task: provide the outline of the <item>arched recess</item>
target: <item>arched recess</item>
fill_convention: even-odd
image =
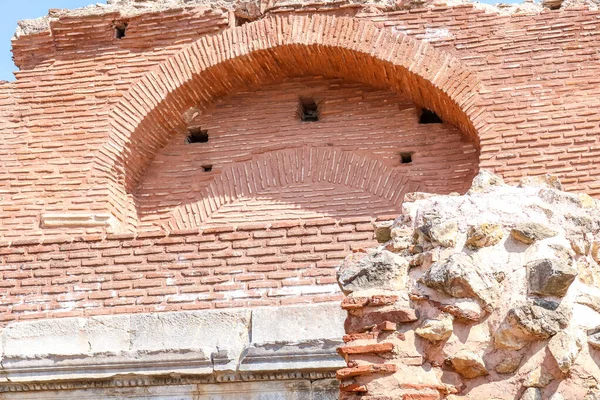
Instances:
[[[217,35],[204,37],[179,52],[151,71],[133,86],[111,112],[111,130],[107,142],[98,152],[90,179],[94,185],[106,187],[110,212],[129,228],[136,225],[135,206],[131,197],[157,151],[166,144],[170,136],[186,129],[184,112],[192,107],[202,109],[208,106],[217,98],[236,90],[249,89],[290,76],[317,75],[340,77],[399,92],[409,96],[415,103],[434,111],[446,121],[455,125],[478,146],[474,107],[481,84],[479,78],[452,55],[438,50],[428,44],[379,27],[373,22],[344,17],[315,15],[311,16],[274,16],[227,30]]]

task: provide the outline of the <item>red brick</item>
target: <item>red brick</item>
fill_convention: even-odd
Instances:
[[[381,306],[392,305],[396,303],[399,299],[399,296],[395,295],[375,295],[370,298],[368,302],[370,307],[371,306]]]
[[[314,245],[314,251],[319,252],[329,252],[327,253],[336,252],[340,252],[347,251],[346,246],[343,244],[316,244],[318,245]]]
[[[346,345],[337,349],[338,353],[342,356],[358,354],[375,354],[384,353],[392,351],[394,347],[393,343],[385,342],[380,343],[372,344],[365,345],[351,346]]]
[[[360,376],[376,374],[391,374],[396,372],[397,368],[396,364],[384,364],[376,365],[370,364],[372,365],[367,365],[359,366],[351,368],[345,368],[341,369],[336,372],[336,377],[340,380],[350,378],[356,376]]]
[[[341,305],[341,308],[345,310],[353,310],[362,308],[366,307],[369,302],[369,298],[365,297],[346,297],[343,301]]]
[[[132,286],[134,289],[147,288],[151,288],[160,287],[164,284],[161,281],[157,280],[136,280],[138,281],[133,281]]]
[[[369,332],[365,333],[357,333],[347,334],[343,336],[343,341],[346,343],[359,340],[372,340],[377,339],[378,335],[378,333],[374,332]]]
[[[254,249],[248,249],[245,254],[249,257],[253,257],[268,256],[277,254],[277,250],[276,249],[268,248],[258,248]]]
[[[343,385],[345,384],[340,385],[340,391],[344,392],[361,393],[365,393],[368,391],[366,386],[352,383],[353,384]]]
[[[103,300],[112,298],[116,296],[115,292],[111,290],[106,290],[108,291],[98,291],[92,292],[87,295],[90,300]]]
[[[231,233],[227,233],[221,234],[220,233],[219,238],[221,241],[229,241],[246,240],[250,238],[250,233],[244,232],[235,232]]]
[[[333,242],[334,238],[331,236],[318,236],[314,237],[304,237],[300,240],[303,245],[306,244],[322,244],[329,243]]]
[[[298,228],[293,228],[288,230],[287,232],[287,236],[289,237],[302,236],[306,236],[317,235],[319,232],[319,230],[315,228],[310,228],[296,227]]]
[[[179,245],[175,246],[167,246],[165,250],[169,253],[185,253],[197,251],[198,247],[194,245]]]

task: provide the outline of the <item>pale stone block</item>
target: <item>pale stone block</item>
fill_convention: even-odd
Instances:
[[[248,333],[250,325],[250,310],[211,311],[185,312],[177,312],[135,315],[131,315],[131,327],[132,331],[131,350],[148,352],[163,351],[187,351],[207,348],[222,349],[234,348],[240,350],[249,343]]]
[[[228,384],[198,385],[198,392],[199,398],[214,400],[313,400],[312,389],[310,381],[306,380],[295,380],[291,381],[283,381],[279,382],[275,381],[238,383]]]
[[[195,396],[196,385],[182,385],[178,386],[135,387],[119,388],[111,388],[76,390],[60,390],[52,391],[48,390],[27,392],[7,393],[2,393],[2,400],[13,400],[119,400],[123,399],[140,400],[195,400],[199,398]]]
[[[313,400],[338,400],[339,396],[339,381],[336,379],[323,379],[312,382],[313,394]]]
[[[298,343],[311,340],[328,339],[340,340],[344,333],[344,322],[346,314],[337,303],[332,304],[306,305],[299,306],[259,308],[252,311],[252,344],[259,345],[269,343]]]
[[[284,371],[337,369],[346,366],[343,360],[336,352],[336,348],[342,343],[337,341],[321,340],[316,340],[297,344],[268,344],[257,347],[252,347],[248,350],[239,367],[240,371]]]
[[[13,323],[8,325],[2,332],[3,358],[28,358],[32,359],[55,355],[66,356],[78,356],[88,354],[89,350],[88,335],[84,328],[86,320],[79,318],[60,319]]]
[[[87,227],[89,228],[94,227],[106,227],[104,228],[114,227],[117,223],[115,217],[109,214],[91,214],[87,213],[81,214],[57,213],[58,214],[50,213],[41,214],[41,226],[44,228],[64,228]]]
[[[111,316],[93,317],[87,320],[85,326],[85,331],[87,335],[89,346],[88,352],[92,354],[104,353],[119,354],[130,350],[131,334],[130,327],[131,323],[130,316],[125,315],[119,316]]]
[[[343,362],[334,349],[340,344],[343,333],[344,313],[337,303],[295,307],[278,307],[253,310],[246,309],[222,311],[218,310],[110,316],[101,316],[90,318],[73,318],[11,323],[0,334],[0,357],[4,373],[0,375],[0,382],[42,382],[70,379],[106,378],[126,374],[151,375],[186,374],[207,375],[215,372],[325,370],[343,367]],[[277,324],[282,324],[279,332],[269,331]],[[250,343],[252,329],[254,342]]]
[[[296,379],[296,380],[241,382],[163,386],[142,386],[96,388],[84,390],[50,390],[10,393],[2,393],[2,400],[97,400],[120,399],[143,400],[291,400],[338,400],[338,382],[334,379],[325,379],[312,382],[304,379]],[[131,383],[136,383],[134,378]]]

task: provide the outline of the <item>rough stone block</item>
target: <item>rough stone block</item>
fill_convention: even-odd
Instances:
[[[557,303],[541,300],[530,300],[510,310],[505,320],[495,334],[495,345],[499,348],[518,350],[524,347],[530,342],[534,340],[546,339],[556,334],[567,326],[571,315],[571,311],[563,306],[562,308]]]
[[[339,269],[337,279],[341,289],[344,293],[348,294],[355,291],[373,288],[384,289],[398,290],[405,287],[409,265],[405,258],[386,250],[377,250],[369,253],[354,253],[346,257]]]
[[[474,263],[472,258],[467,255],[460,253],[451,255],[447,260],[434,263],[426,272],[421,279],[424,284],[430,287],[441,291],[451,296],[459,298],[475,298],[481,301],[485,307],[491,308],[497,299],[499,294],[496,280],[485,268]]]
[[[565,296],[570,286],[576,278],[578,271],[576,267],[572,264],[557,258],[555,259],[543,259],[531,261],[527,265],[529,288],[529,292],[541,295],[561,297]]]
[[[470,379],[489,374],[481,356],[471,351],[466,350],[462,350],[450,357],[450,361],[455,370],[464,377]]]

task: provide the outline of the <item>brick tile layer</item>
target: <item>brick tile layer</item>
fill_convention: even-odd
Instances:
[[[371,217],[338,220],[327,218],[223,226],[193,231],[154,232],[73,238],[67,236],[42,239],[24,239],[2,244],[0,250],[0,322],[4,324],[15,320],[128,313],[284,305],[342,300],[335,279],[335,267],[351,250],[367,245],[375,245]]]
[[[0,317],[4,323],[17,319],[202,308],[270,305],[340,299],[334,283],[335,265],[352,248],[373,245],[371,221],[397,215],[404,194],[411,191],[462,192],[478,168],[490,169],[512,182],[524,175],[556,174],[568,189],[600,195],[598,157],[600,12],[581,8],[504,16],[468,5],[399,10],[336,3],[272,8],[259,20],[235,28],[235,18],[227,10],[193,7],[137,15],[127,19],[127,36],[116,40],[114,27],[123,17],[117,14],[64,15],[50,20],[50,30],[15,37],[12,51],[19,69],[16,82],[0,83],[0,255]],[[112,235],[104,226],[42,227],[42,214],[115,215]],[[300,123],[297,113],[299,95],[316,98],[322,119],[315,123]],[[185,134],[190,126],[209,130],[209,146],[185,144]],[[435,111],[447,123],[420,126],[417,122],[421,106]],[[414,152],[413,164],[399,165],[399,152]]]

